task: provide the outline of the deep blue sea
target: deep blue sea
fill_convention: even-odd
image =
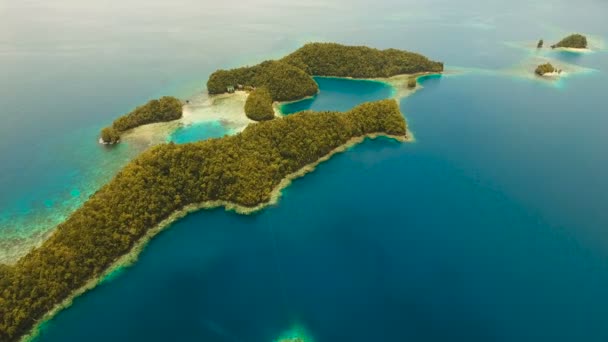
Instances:
[[[320,1],[293,4],[272,0],[219,4],[190,0],[121,2],[110,0],[88,4],[73,0],[37,1],[0,4],[5,29],[0,31],[0,91],[0,130],[5,142],[0,148],[0,238],[14,239],[49,230],[142,149],[123,144],[108,150],[96,143],[97,130],[149,98],[170,94],[187,98],[202,90],[210,71],[279,57],[307,41],[318,40],[414,50],[447,63],[448,74],[419,80],[422,89],[399,103],[416,140],[410,144],[382,138],[367,141],[333,157],[286,189],[278,204],[248,217],[218,209],[189,214],[153,239],[133,266],[121,269],[43,326],[39,342],[92,341],[190,341],[271,342],[286,334],[307,334],[312,341],[608,341],[608,152],[608,117],[605,106],[608,65],[606,16],[608,5],[605,1],[420,1]],[[302,110],[346,110],[361,102],[393,96],[394,90],[382,83],[317,77],[322,92],[314,98],[281,107],[286,114]],[[595,53],[581,54],[526,48],[542,37],[547,43],[579,30],[599,42]],[[581,69],[555,82],[525,76],[539,58]],[[226,134],[215,122],[179,129],[169,139],[184,142]]]

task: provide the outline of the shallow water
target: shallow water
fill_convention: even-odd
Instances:
[[[608,339],[608,234],[608,183],[604,105],[608,63],[606,51],[578,55],[546,50],[540,56],[596,70],[566,78],[556,84],[507,72],[537,57],[537,51],[515,47],[513,42],[553,41],[574,30],[608,38],[605,16],[608,4],[600,1],[448,2],[361,1],[288,4],[272,0],[235,6],[190,1],[141,3],[107,2],[85,5],[72,0],[62,0],[50,5],[41,1],[0,4],[10,30],[0,30],[0,62],[8,67],[0,81],[2,107],[0,132],[9,144],[0,145],[0,182],[1,234],[15,234],[14,224],[41,214],[44,220],[58,213],[58,203],[81,200],[140,150],[126,144],[110,151],[96,144],[95,133],[115,117],[150,98],[166,94],[188,97],[202,90],[207,75],[216,68],[242,65],[280,56],[308,40],[323,40],[416,50],[455,67],[457,74],[421,79],[423,89],[400,103],[417,142],[404,144],[386,139],[367,141],[335,157],[289,187],[277,205],[251,217],[218,210],[204,211],[185,217],[151,242],[135,265],[116,274],[47,323],[38,341],[126,341],[139,340],[272,341],[295,326],[306,330],[315,341],[444,340],[490,341],[604,341]],[[321,78],[321,92],[315,99],[289,105],[293,109],[349,109],[366,96],[390,97],[384,87],[359,91],[361,82]],[[26,222],[20,225],[26,236],[34,226]]]

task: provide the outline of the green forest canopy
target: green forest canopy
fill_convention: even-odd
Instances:
[[[307,74],[303,70],[282,62],[276,61],[266,61],[251,67],[244,67],[228,70],[219,70],[211,74],[207,84],[207,89],[210,94],[217,94],[226,93],[229,87],[247,86],[252,87],[265,87],[270,91],[273,101],[288,101],[297,100],[307,96],[312,96],[318,92],[318,86],[314,80]]]
[[[432,61],[420,54],[394,49],[381,50],[363,46],[347,46],[335,43],[309,43],[280,60],[306,71],[309,75],[320,76],[328,76],[362,78],[372,78],[389,77],[404,74],[411,74],[425,72],[443,72],[443,63]]]
[[[252,207],[269,200],[272,190],[288,175],[317,160],[350,139],[372,133],[381,133],[400,136],[406,136],[406,124],[395,100],[384,100],[361,105],[347,112],[305,112],[249,125],[245,130],[237,135],[180,145],[170,143],[157,146],[143,153],[121,170],[112,180],[93,195],[65,221],[59,225],[49,239],[11,266],[0,265],[0,341],[15,341],[26,332],[47,312],[92,278],[100,275],[119,257],[129,252],[136,242],[150,229],[186,205],[213,200],[221,200]]]
[[[382,50],[361,46],[347,46],[334,43],[310,43],[278,61],[266,61],[258,65],[227,70],[218,70],[211,75],[207,83],[207,88],[210,94],[226,93],[230,87],[251,86],[255,87],[266,86],[269,90],[274,101],[289,101],[296,100],[313,95],[318,91],[318,87],[311,76],[329,76],[363,78],[372,78],[389,77],[401,74],[410,74],[426,72],[443,72],[443,63],[432,61],[420,54],[393,49]]]
[[[174,97],[166,96],[159,99],[155,99],[151,100],[145,104],[136,108],[131,112],[116,119],[111,126],[102,129],[101,133],[101,137],[104,142],[113,143],[117,142],[120,137],[120,133],[125,131],[142,125],[159,122],[165,122],[175,120],[182,117],[182,102]]]
[[[587,48],[588,45],[586,37],[580,34],[573,34],[563,39],[559,42],[556,44],[552,45],[552,48],[578,48],[582,49]]]
[[[245,105],[245,112],[246,116],[252,120],[257,121],[270,120],[274,118],[274,114],[273,103],[270,93],[266,87],[261,87],[252,91],[247,98]]]

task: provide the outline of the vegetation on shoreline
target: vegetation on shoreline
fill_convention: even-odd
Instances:
[[[104,127],[101,131],[100,137],[104,143],[109,144],[114,144],[119,142],[120,138],[120,134],[113,126]]]
[[[407,83],[407,87],[411,89],[416,88],[417,84],[417,80],[416,77],[409,77]]]
[[[411,74],[427,72],[443,72],[443,63],[432,61],[420,54],[394,49],[380,50],[362,46],[347,46],[334,43],[309,43],[287,56],[277,61],[266,61],[254,66],[238,68],[229,70],[218,70],[211,75],[207,83],[207,89],[210,94],[219,94],[229,92],[234,89],[266,86],[270,92],[273,101],[293,101],[317,94],[318,86],[311,76],[324,76],[366,78],[384,78],[404,74]]]
[[[245,105],[245,112],[247,117],[255,121],[261,121],[270,120],[274,118],[274,110],[272,105],[273,103],[271,95],[267,88],[262,87],[256,89],[251,92],[247,98]]]
[[[406,136],[406,124],[395,100],[384,100],[360,105],[347,112],[304,112],[250,125],[237,135],[180,145],[170,143],[157,146],[143,153],[131,162],[56,229],[51,237],[12,266],[0,265],[0,341],[14,341],[30,329],[46,313],[91,279],[101,274],[119,257],[126,254],[145,233],[176,211],[190,204],[221,200],[252,208],[269,200],[272,192],[285,177],[316,161],[353,138],[373,133],[401,136]]]
[[[265,87],[269,90],[273,101],[291,101],[300,99],[307,96],[312,96],[318,92],[318,86],[314,80],[302,70],[285,63],[277,61],[265,61],[260,64],[249,67],[244,67],[228,70],[219,70],[211,74],[207,84],[207,89],[210,94],[219,94],[228,92],[232,88],[236,89],[248,87]]]
[[[443,72],[443,63],[432,61],[420,54],[394,49],[381,50],[363,46],[347,46],[335,43],[309,43],[280,60],[306,71],[309,75],[320,76],[328,76],[362,78],[384,78],[404,74],[412,74],[424,72]]]
[[[553,48],[571,48],[584,49],[588,47],[588,43],[586,37],[580,34],[573,34],[563,39],[559,42],[558,43],[551,46]]]
[[[535,69],[535,73],[540,76],[542,76],[548,73],[559,72],[553,65],[549,63],[545,63],[545,64],[540,65]]]
[[[101,129],[101,138],[102,142],[111,144],[119,142],[120,134],[125,131],[142,125],[159,122],[165,122],[175,120],[182,117],[182,102],[174,97],[166,96],[159,99],[155,99],[148,102],[144,105],[138,107],[129,113],[116,119],[111,126]]]

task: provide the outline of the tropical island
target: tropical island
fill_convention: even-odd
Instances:
[[[539,75],[540,76],[552,76],[559,75],[562,71],[556,68],[550,63],[546,63],[538,66],[535,70],[535,74]]]
[[[27,332],[44,316],[88,284],[103,275],[111,266],[165,226],[181,213],[204,207],[224,206],[242,212],[257,210],[277,198],[280,189],[288,184],[288,180],[302,175],[321,161],[368,136],[382,135],[402,140],[408,138],[406,123],[395,100],[384,100],[361,105],[347,112],[304,112],[250,125],[237,135],[180,145],[170,143],[153,147],[132,161],[109,182],[88,199],[83,206],[57,227],[49,239],[12,265],[0,265],[0,341],[14,341]]]
[[[583,35],[579,34],[573,34],[564,38],[557,43],[551,46],[553,48],[561,48],[582,49],[586,49],[588,46],[587,38]]]
[[[151,100],[145,104],[136,108],[131,112],[120,117],[114,121],[112,125],[102,129],[100,135],[100,143],[105,144],[115,144],[119,142],[121,133],[139,126],[152,123],[173,121],[182,117],[182,109],[183,103],[176,97],[166,96],[159,99]]]
[[[359,46],[347,46],[330,43],[310,43],[280,60],[263,62],[254,66],[213,72],[206,83],[209,94],[224,94],[242,90],[248,93],[244,106],[246,116],[256,121],[236,135],[179,145],[171,143],[158,145],[137,156],[62,223],[58,225],[49,238],[12,265],[0,265],[0,341],[16,341],[39,323],[70,303],[71,299],[92,287],[114,267],[130,261],[153,236],[176,219],[188,213],[202,208],[223,207],[242,213],[253,212],[277,201],[281,190],[293,179],[311,171],[319,163],[368,137],[385,136],[404,141],[410,138],[405,120],[395,100],[386,100],[362,104],[346,112],[303,112],[275,119],[272,103],[276,101],[292,101],[315,95],[320,90],[312,76],[379,78],[405,75],[409,88],[416,87],[416,74],[443,72],[443,63],[432,61],[419,54],[393,49],[381,50]],[[145,124],[172,121],[182,117],[182,102],[173,96],[150,101],[114,121],[112,125],[101,130],[101,143],[108,144],[119,142],[121,133]]]

